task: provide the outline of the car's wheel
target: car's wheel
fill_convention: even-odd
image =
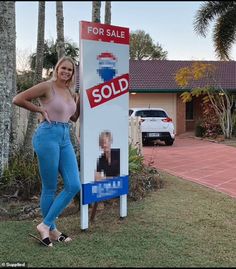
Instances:
[[[165,139],[165,143],[168,147],[169,146],[173,145],[174,141],[174,139],[167,139],[166,141]]]

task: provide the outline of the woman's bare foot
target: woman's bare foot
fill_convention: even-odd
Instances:
[[[49,236],[51,240],[56,241],[57,241],[58,238],[61,234],[61,232],[60,232],[56,229],[49,231]]]
[[[66,235],[62,233],[56,229],[55,229],[51,231],[49,231],[49,236],[51,240],[56,241],[60,241],[67,242],[72,241],[72,239]]]
[[[49,227],[42,222],[43,223],[38,224],[37,227],[38,232],[39,232],[43,242],[47,237],[49,240]],[[48,243],[47,244],[46,242],[47,246],[52,247],[53,245],[52,243],[47,240]]]

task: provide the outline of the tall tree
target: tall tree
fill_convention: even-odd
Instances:
[[[15,2],[9,2],[9,13],[11,17],[12,22],[8,29],[8,35],[11,41],[10,48],[11,53],[12,51],[11,57],[12,57],[11,61],[13,66],[12,82],[11,99],[16,95],[17,88],[16,83],[17,78],[16,69],[16,32],[15,11]],[[12,107],[11,122],[10,142],[9,155],[10,160],[17,151],[18,147],[17,138],[18,131],[17,112],[17,108],[18,107],[14,106]]]
[[[2,175],[4,168],[8,165],[10,146],[11,118],[12,116],[12,97],[15,93],[16,77],[15,72],[16,74],[15,57],[16,56],[15,49],[16,34],[15,29],[15,1],[2,1],[0,7],[0,57],[1,61],[0,70],[0,176]]]
[[[57,49],[57,43],[52,40],[45,40],[44,46],[43,63],[43,67],[46,71],[48,76],[49,76],[51,71],[52,71],[56,64],[58,59]],[[66,39],[65,44],[65,54],[66,56],[70,56],[75,62],[76,63],[79,56],[79,48],[73,43]],[[36,62],[36,57],[37,53],[34,53],[30,55],[30,66],[32,70],[35,70]]]
[[[216,54],[219,59],[224,60],[229,60],[231,56],[229,56],[231,48],[234,43],[236,39],[236,1],[205,1],[197,12],[194,19],[194,30],[199,34],[206,37],[206,33],[209,27],[209,23],[215,19],[216,22],[213,28],[213,40]]]
[[[109,24],[110,26],[111,22],[111,1],[105,1],[105,18],[104,20],[105,24]]]
[[[101,19],[100,18],[101,2],[102,1],[92,1],[92,22],[95,22],[100,23]]]
[[[144,31],[142,30],[137,30],[130,33],[130,59],[141,60],[152,60],[150,59],[165,60],[167,57],[167,51],[164,51],[161,46],[157,42],[157,45],[155,45],[150,35]]]
[[[63,8],[63,2],[61,1],[56,1],[56,9],[57,27],[57,49],[58,59],[65,55],[65,49],[64,32],[64,25]]]
[[[45,1],[39,1],[38,10],[38,29],[37,44],[36,65],[34,80],[34,84],[36,84],[42,81],[43,59],[44,44],[45,22]],[[22,151],[25,157],[33,158],[33,151],[32,144],[31,140],[37,124],[38,114],[30,111],[29,116],[28,123]]]

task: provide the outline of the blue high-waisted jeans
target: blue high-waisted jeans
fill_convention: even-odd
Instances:
[[[38,158],[39,167],[42,183],[42,189],[40,201],[40,205],[43,217],[43,223],[49,226],[51,231],[56,228],[55,221],[58,216],[80,190],[80,180],[78,166],[76,156],[70,140],[69,123],[51,122],[43,121],[45,122],[40,123],[34,134],[32,140],[33,146]],[[58,173],[60,173],[63,179],[64,184],[64,188],[56,197],[58,177]]]

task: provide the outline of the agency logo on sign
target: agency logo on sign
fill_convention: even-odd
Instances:
[[[99,75],[102,79],[105,82],[109,81],[113,79],[117,73],[116,65],[117,59],[112,53],[108,52],[104,52],[97,56],[97,58],[99,67],[98,67],[97,71]]]

